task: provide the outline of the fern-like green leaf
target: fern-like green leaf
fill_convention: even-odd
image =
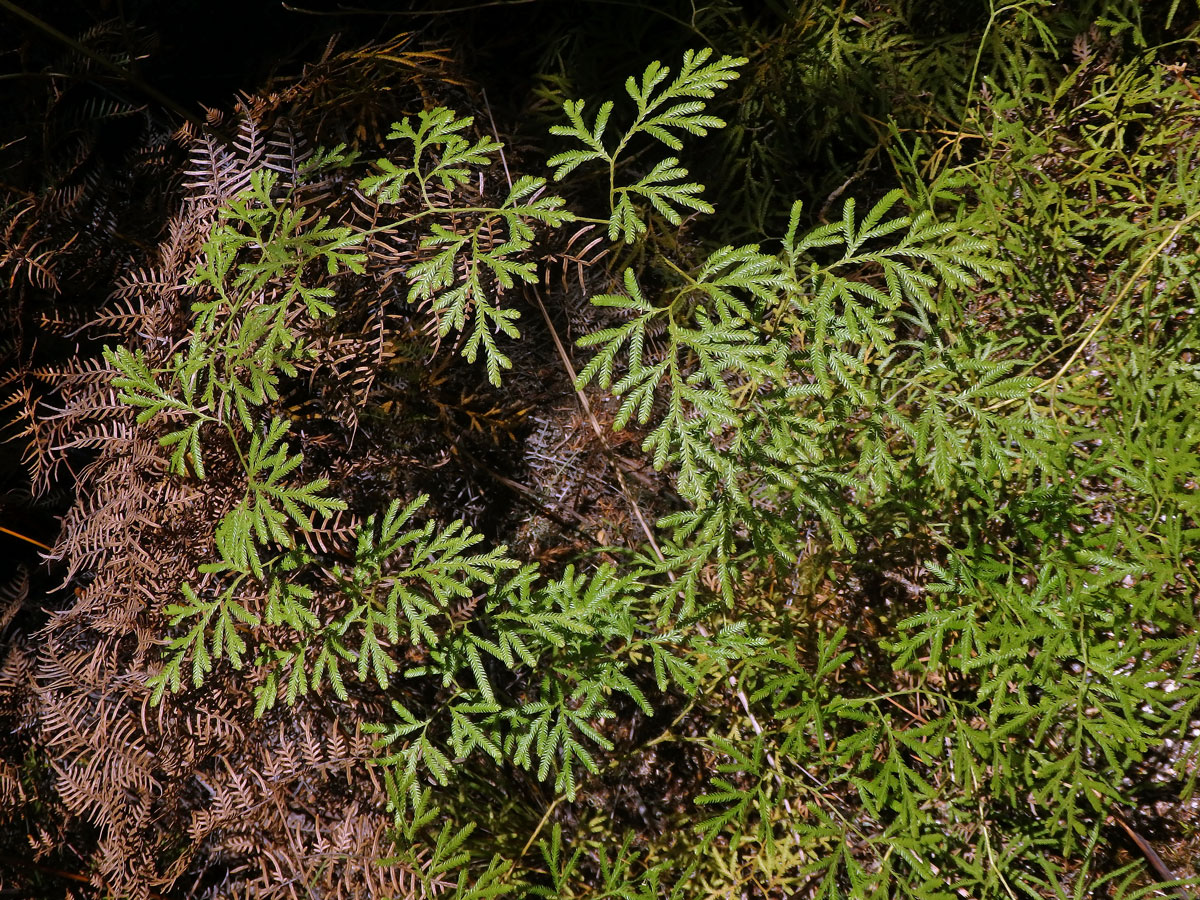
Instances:
[[[387,139],[411,143],[411,164],[399,165],[386,158],[376,161],[382,174],[366,177],[360,184],[368,195],[377,195],[385,202],[397,203],[408,180],[413,179],[429,204],[428,186],[435,181],[448,191],[468,183],[474,169],[488,166],[490,154],[501,149],[502,145],[488,136],[473,142],[461,134],[473,124],[473,117],[459,117],[449,108],[439,107],[419,112],[415,128],[409,116],[393,125]]]

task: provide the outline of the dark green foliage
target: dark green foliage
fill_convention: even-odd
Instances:
[[[1102,173],[1088,194],[1059,179],[1054,191],[1081,210],[1075,226],[1030,185],[1016,209],[1003,191],[1047,145],[1020,146],[1029,132],[1004,124],[1005,154],[946,171],[928,187],[891,190],[863,213],[847,198],[836,221],[806,229],[798,201],[774,254],[754,245],[721,247],[693,262],[663,257],[650,294],[636,268],[624,268],[620,290],[591,297],[612,323],[578,340],[592,355],[577,378],[619,397],[613,428],[638,428],[655,468],[670,470],[685,509],[663,520],[662,554],[621,571],[606,564],[549,578],[459,524],[414,523],[424,499],[392,506],[361,526],[353,564],[320,573],[303,553],[264,558],[261,547],[294,548],[291,531],[337,508],[324,478],[291,488],[286,477],[302,463],[279,442],[287,426],[277,418],[260,434],[253,417],[304,348],[288,328],[294,303],[314,318],[331,311],[301,277],[309,260],[355,269],[360,236],[276,207],[267,175],[235,199],[210,239],[197,279],[220,298],[197,305],[190,346],[163,372],[121,348],[107,354],[141,423],[160,415],[192,420],[162,438],[176,471],[203,476],[203,426],[238,423],[247,435],[245,492],[214,535],[224,587],[207,600],[187,584],[166,616],[189,629],[171,641],[156,690],[200,683],[218,659],[264,667],[256,713],[326,688],[346,700],[349,676],[386,692],[394,679],[427,679],[440,700],[425,710],[392,700],[393,720],[374,726],[403,840],[414,848],[438,815],[422,778],[452,791],[459,768],[474,758],[526,770],[572,801],[582,775],[600,776],[616,697],[654,714],[635,662],[649,660],[657,692],[734,684],[748,722],[714,720],[708,744],[719,764],[696,804],[697,824],[667,841],[685,856],[645,854],[629,841],[596,857],[592,896],[651,897],[674,878],[681,896],[716,877],[723,856],[789,895],[803,886],[820,896],[1035,893],[1058,864],[1043,854],[1088,858],[1107,808],[1130,800],[1122,782],[1168,734],[1186,740],[1197,701],[1195,623],[1183,556],[1198,532],[1190,474],[1200,469],[1189,324],[1165,331],[1151,313],[1165,283],[1187,284],[1188,265],[1161,257],[1197,213],[1186,189],[1187,151],[1149,202],[1154,215],[1085,216],[1098,191],[1134,193],[1145,181],[1112,182],[1104,112],[1080,112],[1091,152],[1078,171]],[[425,208],[400,224],[430,218],[422,261],[408,269],[409,303],[430,302],[440,335],[466,330],[462,354],[472,362],[482,347],[492,382],[511,364],[492,334],[516,338],[515,313],[492,299],[535,274],[526,260],[535,223],[555,228],[577,218],[533,176],[519,177],[501,207],[448,207],[436,192],[465,192],[500,144],[461,136],[471,121],[439,108],[393,126],[403,160],[381,159],[361,189],[393,204],[414,189]],[[595,161],[608,165],[608,239],[628,244],[645,238],[651,215],[679,226],[682,210],[712,212],[674,156],[643,167],[639,180],[622,186],[619,156],[638,133],[680,151],[679,133],[700,136],[725,124],[703,107],[746,60],[689,53],[676,77],[657,62],[627,82],[634,121],[612,149],[604,138],[615,105],[604,102],[589,125],[582,101],[564,104],[568,124],[551,130],[584,146],[552,157],[556,181]],[[885,532],[927,535],[919,586],[878,648],[892,672],[892,687],[842,690],[856,656],[847,630],[781,616],[744,619],[754,583],[804,563],[802,543],[817,523],[833,549],[853,553]],[[1022,267],[1035,251],[1061,253],[1058,279],[1090,248],[1116,288],[1079,345],[1030,340],[1018,315],[1004,329],[980,330],[965,311],[990,293],[1013,310],[1040,298]],[[432,840],[428,879],[459,871],[457,896],[495,896],[516,889],[511,860],[467,876],[473,827],[445,824]],[[545,896],[574,896],[579,858],[556,823],[541,847],[549,874]],[[1102,393],[1063,381],[1079,351],[1104,332]],[[269,585],[264,617],[277,636],[254,652],[245,637],[260,619],[237,599],[245,578]],[[1148,517],[1098,522],[1082,494],[1100,479],[1118,487],[1121,507]],[[347,599],[332,619],[312,615],[306,579],[329,577]],[[276,305],[242,310],[237,297],[283,277]],[[915,173],[921,155],[896,139],[902,165]],[[1008,109],[999,74],[988,96],[989,109]],[[701,623],[736,613],[715,639]],[[1039,69],[1014,60],[1008,78],[1032,77]],[[1030,229],[1067,228],[1057,246]],[[1108,230],[1103,242],[1082,241],[1083,228]],[[1075,72],[1044,103],[1071,94]],[[1075,349],[1050,378],[1044,365]]]
[[[159,360],[121,345],[103,350],[113,389],[180,479],[203,479],[218,452],[238,460],[205,564],[162,607],[162,665],[149,679],[153,704],[184,690],[203,691],[220,665],[243,674],[255,717],[285,716],[300,704],[369,698],[383,720],[355,724],[372,735],[396,830],[396,856],[430,897],[976,897],[1145,896],[1161,873],[1116,856],[1109,820],[1151,804],[1151,782],[1192,795],[1200,698],[1196,548],[1200,533],[1200,337],[1192,310],[1200,261],[1195,170],[1200,100],[1172,46],[1148,47],[1156,28],[1179,29],[1179,3],[1151,24],[1129,3],[1067,13],[1044,1],[963,9],[786,2],[753,19],[730,4],[697,11],[696,22],[737,22],[745,56],[688,50],[677,71],[655,61],[625,82],[626,102],[562,99],[547,166],[565,196],[548,194],[546,176],[513,173],[496,203],[482,189],[504,147],[445,106],[394,123],[387,155],[362,170],[343,147],[319,154],[294,186],[263,170],[225,204],[192,281],[198,295],[179,351]],[[576,385],[596,432],[625,433],[670,487],[643,546],[605,547],[562,563],[530,562],[461,521],[437,517],[424,495],[379,502],[333,551],[299,539],[350,504],[287,438],[280,388],[309,360],[309,327],[337,315],[333,288],[311,286],[312,273],[363,275],[367,241],[384,234],[412,244],[399,295],[495,385],[511,384],[519,286],[537,285],[540,241],[568,225],[598,227],[612,255],[611,271],[592,273]],[[741,116],[768,102],[784,120],[811,89],[840,99],[817,136],[839,135],[837,190],[783,199],[768,181],[787,142],[770,132],[759,148],[739,121],[725,144],[729,170],[752,176],[738,216],[714,209],[684,163],[692,143],[724,128],[719,96],[757,66]],[[704,760],[692,781],[654,771],[675,805],[654,820],[605,809],[602,791],[634,779],[632,762],[667,750]],[[369,229],[334,224],[300,204],[307,178],[345,169],[382,213]],[[846,146],[879,163],[861,193],[851,185],[866,172]],[[612,493],[637,507],[623,473]],[[777,18],[774,46],[751,46]],[[958,9],[964,30],[940,24]]]

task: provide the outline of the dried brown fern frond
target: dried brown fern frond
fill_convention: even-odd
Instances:
[[[353,148],[376,149],[383,146],[383,139],[391,123],[422,108],[444,103],[450,90],[463,83],[450,52],[416,45],[416,34],[406,33],[367,47],[336,53],[332,41],[321,60],[306,67],[302,79],[279,87],[272,94],[255,100],[279,110],[300,130],[325,146],[342,142]]]
[[[58,280],[54,270],[54,249],[46,246],[47,238],[38,236],[40,231],[37,224],[38,205],[31,197],[5,205],[0,210],[0,277],[11,291],[19,281],[47,291],[58,291]]]
[[[21,382],[0,402],[0,412],[5,412],[1,434],[6,441],[18,443],[24,447],[21,460],[28,470],[31,492],[36,495],[47,493],[54,481],[58,469],[51,451],[52,436],[38,410],[39,401],[32,385],[23,378]],[[20,370],[14,370],[9,376],[18,378]]]
[[[393,695],[419,689],[347,681],[346,691],[307,689],[256,714],[254,699],[269,683],[268,660],[296,639],[277,623],[265,624],[269,587],[255,576],[232,581],[213,570],[215,530],[248,494],[241,438],[255,439],[262,422],[288,422],[288,454],[302,449],[305,458],[289,476],[329,480],[329,492],[349,508],[294,537],[313,557],[294,579],[313,593],[308,603],[317,622],[336,622],[356,602],[333,572],[355,556],[355,537],[367,517],[418,493],[435,493],[432,516],[462,517],[500,543],[515,533],[525,511],[512,509],[514,495],[568,530],[598,510],[622,528],[611,488],[577,471],[600,454],[531,298],[513,289],[503,303],[521,311],[525,340],[509,349],[514,365],[502,392],[446,351],[435,361],[440,323],[429,296],[412,291],[412,267],[435,256],[426,238],[431,222],[471,235],[482,253],[513,243],[523,273],[554,255],[546,246],[511,240],[511,227],[478,211],[505,203],[509,186],[499,161],[458,190],[404,191],[385,203],[355,186],[364,166],[310,173],[305,164],[318,144],[378,144],[387,124],[444,101],[459,88],[444,77],[446,58],[396,43],[352,54],[328,55],[298,83],[241,99],[222,125],[232,140],[187,134],[177,205],[156,250],[137,245],[107,283],[107,296],[61,336],[80,341],[76,357],[27,368],[12,408],[27,408],[45,488],[61,479],[77,489],[52,557],[65,588],[39,638],[32,723],[38,751],[53,759],[61,820],[95,839],[82,846],[98,885],[116,895],[174,891],[214,897],[419,896],[417,873],[406,866],[380,866],[389,849],[387,796],[359,724],[385,719]],[[405,223],[364,240],[365,271],[333,276],[316,263],[299,274],[326,299],[333,314],[316,321],[298,302],[281,309],[279,322],[311,352],[290,364],[271,394],[238,420],[218,409],[201,426],[205,471],[185,461],[170,474],[161,441],[187,413],[160,411],[141,417],[122,398],[98,345],[118,343],[148,365],[147,390],[174,384],[176,354],[188,347],[198,307],[233,282],[207,283],[195,277],[217,242],[204,246],[219,222],[249,233],[254,221],[226,208],[264,171],[273,190],[254,199],[264,211],[285,203],[305,223],[323,221],[361,233],[385,223]],[[152,706],[147,682],[162,673],[170,641],[186,630],[177,613],[182,597],[216,598],[226,587],[248,613],[246,658],[238,665],[218,653]],[[97,235],[114,235],[111,210],[94,208],[99,188],[72,154],[69,207]],[[236,292],[240,310],[270,308],[288,290],[275,275]],[[577,281],[596,260],[599,246],[581,231],[563,256],[563,275]],[[482,592],[455,601],[449,615],[460,626],[481,615]],[[245,326],[231,302],[217,311],[231,344]],[[266,257],[258,237],[237,249],[236,264]],[[528,542],[544,560],[561,563],[545,542]],[[273,534],[266,555],[282,554],[289,542]],[[482,292],[507,283],[485,274]],[[397,647],[414,665],[421,650]],[[443,328],[446,350],[458,337]]]
[[[285,186],[298,177],[311,146],[289,111],[304,113],[305,85],[280,96],[242,100],[230,145],[205,136],[192,139],[180,183],[183,196],[156,251],[138,251],[111,280],[107,301],[88,310],[85,322],[58,329],[64,339],[80,341],[81,354],[28,368],[11,381],[6,407],[19,413],[15,431],[30,452],[39,491],[69,479],[77,491],[51,555],[64,589],[44,629],[27,689],[29,733],[49,760],[63,827],[96,836],[84,849],[97,887],[138,898],[193,884],[199,896],[305,897],[310,888],[330,897],[414,896],[416,880],[408,869],[378,864],[389,852],[387,795],[367,764],[373,753],[368,736],[342,725],[381,718],[379,699],[353,693],[347,702],[319,695],[255,721],[252,714],[255,678],[220,664],[203,691],[187,690],[151,709],[145,683],[159,665],[165,606],[177,599],[181,582],[207,585],[199,566],[213,557],[213,529],[244,489],[234,449],[214,437],[205,480],[171,477],[159,445],[163,421],[139,422],[113,386],[113,373],[95,352],[99,342],[117,342],[142,352],[151,366],[165,366],[186,340],[198,289],[189,283],[220,209],[260,168],[278,172]],[[342,487],[368,510],[412,476],[387,444],[404,442],[374,417],[360,453],[349,454],[354,427],[377,393],[380,374],[422,360],[398,360],[415,333],[410,316],[392,311],[396,289],[380,290],[376,274],[403,265],[403,244],[382,242],[369,278],[337,287],[338,326],[323,331],[294,315],[289,321],[321,354],[285,385],[275,413],[295,418],[293,434],[313,456],[351,461],[354,474]],[[318,215],[362,223],[343,175],[308,180],[293,198]],[[308,532],[308,547],[323,559],[343,555],[362,516],[355,509]],[[78,191],[59,196],[62,214],[80,215],[89,202],[85,172]],[[388,119],[405,103],[420,106],[419,90],[383,94]],[[332,614],[346,598],[324,586],[313,600],[318,614]],[[343,73],[381,65],[378,59],[345,57],[334,68]],[[112,218],[95,210],[92,231],[111,234]],[[246,602],[255,609],[265,601],[247,591]]]
[[[25,636],[13,631],[3,635],[5,639],[0,654],[0,747],[0,823],[18,823],[26,817],[26,805],[36,800],[44,802],[49,798],[41,796],[41,781],[37,773],[31,770],[31,747],[34,735],[32,724],[35,720],[38,707],[35,679],[36,653]],[[8,620],[4,630],[23,606],[29,583],[27,569],[5,588],[4,610]]]
[[[239,128],[240,143],[231,148],[212,135],[202,136],[192,150],[183,186],[188,192],[189,202],[197,206],[215,208],[228,201],[249,186],[250,175],[261,160],[263,147],[252,139],[247,139],[247,132],[254,134],[258,131],[257,123],[243,123]],[[248,159],[241,151],[248,151],[255,154]]]
[[[30,595],[31,575],[28,565],[19,565],[16,571],[10,576],[6,582],[0,583],[0,636],[5,631],[25,605]]]

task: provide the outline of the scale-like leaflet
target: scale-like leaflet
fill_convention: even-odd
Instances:
[[[406,637],[412,644],[424,646],[433,654],[426,673],[450,678],[457,669],[439,664],[446,652],[442,646],[453,633],[452,605],[494,585],[501,573],[518,567],[502,546],[480,553],[469,552],[483,537],[458,520],[441,529],[432,520],[414,528],[413,519],[430,498],[423,494],[406,505],[394,500],[382,516],[370,516],[359,531],[353,568],[334,567],[331,574],[336,586],[352,601],[343,613],[322,625],[315,624],[300,604],[306,594],[277,589],[274,617],[300,623],[295,644],[276,653],[259,697],[261,710],[273,706],[286,677],[285,697],[288,703],[327,682],[337,696],[345,696],[343,664],[347,664],[360,682],[373,681],[383,690],[400,668],[393,649]],[[316,654],[308,672],[306,662],[313,648]],[[410,670],[409,675],[421,675],[423,670]]]
[[[295,547],[294,530],[312,530],[308,509],[326,516],[345,507],[345,502],[322,495],[329,482],[322,477],[298,486],[288,486],[285,479],[301,465],[301,454],[289,455],[287,444],[280,443],[288,428],[287,422],[275,418],[263,435],[254,434],[246,457],[248,486],[242,500],[222,518],[214,533],[218,559],[200,566],[200,573],[229,579],[214,599],[205,599],[218,589],[212,585],[198,594],[188,583],[180,587],[186,603],[169,605],[165,611],[172,628],[189,621],[188,631],[168,643],[165,667],[150,679],[153,703],[159,702],[165,690],[178,691],[182,684],[181,671],[186,656],[192,655],[192,683],[198,687],[216,659],[227,656],[234,667],[240,669],[247,644],[241,626],[258,626],[260,618],[245,607],[241,592],[251,576],[261,582],[268,579],[268,566],[260,549],[272,543],[287,550]],[[289,621],[300,627],[312,626],[316,619],[303,603],[312,593],[300,585],[283,585],[280,578],[272,576],[268,600],[270,624]],[[290,698],[308,688],[294,668],[289,694]],[[295,561],[284,561],[283,569],[295,568]],[[290,662],[285,653],[280,662]]]
[[[597,351],[579,374],[579,386],[594,382],[623,398],[613,425],[621,429],[633,420],[652,426],[643,444],[657,468],[675,464],[680,494],[699,507],[709,504],[717,487],[744,507],[753,485],[764,480],[816,514],[849,546],[853,538],[838,526],[838,513],[822,496],[835,495],[845,485],[832,469],[813,483],[804,480],[821,472],[821,436],[866,412],[872,423],[863,462],[868,482],[880,487],[900,470],[888,445],[887,432],[908,427],[901,413],[880,400],[879,375],[865,359],[891,355],[895,338],[893,315],[903,307],[935,310],[934,289],[968,285],[995,272],[980,242],[964,238],[945,245],[949,227],[933,224],[927,216],[889,216],[902,195],[893,191],[857,222],[853,202],[846,202],[840,221],[799,234],[800,205],[794,207],[780,260],[749,247],[719,249],[680,287],[657,304],[644,297],[632,271],[625,271],[625,294],[599,295],[592,303],[624,312],[627,320],[581,338],[578,344]],[[987,396],[1010,395],[1026,386],[1009,380],[998,382]],[[827,247],[842,251],[831,263],[818,261]],[[977,416],[984,439],[995,431],[991,424]],[[753,435],[742,434],[749,422]]]
[[[519,339],[519,311],[501,306],[498,299],[518,282],[532,283],[536,278],[535,262],[527,257],[538,225],[555,228],[574,219],[561,197],[544,194],[546,179],[526,175],[516,179],[500,207],[455,201],[457,194],[470,189],[471,175],[491,164],[491,156],[504,146],[486,137],[472,143],[460,133],[472,126],[472,117],[459,118],[449,109],[442,107],[420,112],[415,128],[408,118],[394,125],[389,138],[411,144],[411,165],[401,165],[384,158],[375,162],[381,173],[363,178],[359,184],[364,193],[390,203],[399,203],[406,188],[420,192],[424,210],[386,227],[396,227],[423,218],[431,218],[430,230],[418,241],[422,259],[407,270],[409,303],[430,302],[440,338],[454,331],[470,331],[461,353],[472,364],[482,351],[489,380],[499,387],[502,370],[511,368],[511,359],[498,347],[496,333]],[[452,195],[447,204],[428,189],[435,182]]]
[[[183,475],[193,472],[199,479],[205,476],[203,443],[200,438],[202,428],[207,423],[216,421],[203,405],[197,405],[193,382],[180,382],[176,373],[163,373],[150,369],[141,350],[131,352],[127,347],[103,348],[104,359],[114,372],[113,385],[119,392],[119,400],[140,410],[136,418],[139,424],[145,424],[162,413],[175,419],[184,418],[184,425],[158,438],[160,446],[171,449],[169,469],[172,473]],[[178,392],[159,386],[159,374],[164,374],[180,388]]]
[[[625,295],[602,295],[592,298],[593,305],[623,310],[631,314],[627,321],[581,338],[578,345],[599,350],[578,375],[580,388],[594,381],[623,399],[613,425],[620,430],[632,420],[653,425],[642,447],[653,454],[655,468],[677,465],[679,491],[694,504],[705,504],[712,494],[711,475],[716,475],[724,487],[740,495],[739,476],[720,446],[741,426],[743,408],[758,386],[782,381],[778,350],[763,341],[752,320],[750,303],[772,295],[782,286],[775,260],[752,247],[723,248],[714,253],[700,270],[657,306],[644,297],[632,269],[624,272]],[[657,350],[651,335],[659,329],[666,346]],[[624,373],[619,375],[618,362],[623,356]]]
[[[792,639],[751,657],[744,679],[751,687],[750,700],[753,704],[769,701],[773,716],[780,724],[783,737],[779,745],[779,754],[797,760],[812,753],[824,754],[830,751],[831,726],[837,713],[846,703],[834,689],[844,666],[854,658],[853,653],[842,648],[846,635],[845,628],[838,628],[831,634],[821,630],[816,631],[816,659],[811,671],[804,663],[804,650]]]
[[[801,204],[794,204],[784,242],[782,262],[789,275],[789,309],[781,311],[804,336],[807,349],[806,366],[828,397],[837,389],[856,390],[864,401],[872,395],[868,386],[855,387],[871,378],[860,362],[863,353],[886,359],[893,351],[896,312],[904,308],[935,315],[943,308],[934,294],[943,288],[960,289],[994,277],[1005,268],[990,256],[988,243],[968,236],[957,225],[936,222],[929,213],[888,217],[904,195],[896,189],[885,196],[857,223],[853,199],[844,203],[842,219],[800,234]],[[842,252],[830,258],[827,248]]]
[[[224,421],[234,411],[246,431],[254,430],[252,409],[278,398],[279,375],[296,376],[296,363],[305,353],[305,344],[292,319],[300,303],[311,319],[333,316],[332,288],[307,285],[304,274],[310,263],[320,259],[330,275],[344,270],[362,274],[366,257],[359,248],[366,236],[343,226],[330,226],[328,216],[309,223],[306,208],[293,206],[286,192],[280,197],[278,173],[262,170],[252,173],[249,187],[228,201],[203,248],[204,260],[190,281],[209,290],[193,304],[193,328],[187,352],[175,359],[180,383],[193,386],[216,416]]]
[[[693,670],[648,627],[643,638],[633,613],[635,581],[606,565],[590,573],[577,573],[572,566],[557,580],[540,581],[535,566],[524,566],[512,579],[494,588],[469,625],[450,628],[431,645],[424,665],[405,670],[408,678],[430,677],[451,691],[440,716],[424,719],[397,707],[398,721],[374,725],[383,764],[394,769],[393,777],[401,781],[424,769],[444,784],[453,758],[457,765],[478,752],[499,763],[508,762],[536,773],[538,780],[553,780],[556,789],[574,797],[578,767],[598,772],[593,746],[611,751],[612,744],[599,729],[599,722],[614,715],[608,704],[615,693],[625,694],[648,715],[654,714],[648,699],[627,670],[632,661],[656,653],[656,665],[682,680]],[[492,683],[487,657],[511,671],[527,670],[526,687],[513,694]],[[731,631],[718,637],[709,653],[733,657],[745,639]],[[448,731],[443,748],[430,736]]]
[[[123,401],[141,409],[137,422],[144,425],[160,413],[185,420],[183,425],[160,438],[160,445],[171,448],[170,471],[205,477],[202,429],[207,422],[227,422],[234,413],[247,434],[256,432],[254,409],[278,398],[279,375],[296,376],[296,364],[306,346],[291,320],[299,302],[311,318],[333,316],[332,288],[307,285],[304,274],[310,263],[321,259],[330,275],[345,270],[361,274],[366,257],[358,248],[366,236],[345,227],[330,226],[327,216],[308,223],[305,207],[292,207],[289,192],[280,190],[276,171],[260,170],[251,174],[249,186],[226,202],[202,249],[203,259],[190,280],[191,285],[208,289],[192,306],[192,328],[186,351],[176,354],[165,369],[150,369],[141,350],[104,348],[105,359],[116,372],[114,383]],[[317,156],[321,165],[344,165],[346,156],[336,149]],[[305,170],[315,175],[320,166],[310,165]]]
[[[681,182],[689,174],[676,157],[668,157],[658,163],[635,183],[615,188],[613,194],[613,206],[609,224],[608,236],[611,241],[621,239],[630,244],[647,231],[647,224],[643,217],[647,202],[672,225],[677,226],[683,222],[681,211],[688,210],[709,214],[715,211],[713,206],[699,196],[705,186],[696,182]]]
[[[995,477],[1008,478],[1013,457],[1022,456],[1026,465],[1043,465],[1047,455],[1050,421],[1031,409],[1012,414],[1003,410],[1012,401],[1033,397],[1039,381],[1031,376],[1011,375],[1019,367],[1019,360],[992,358],[998,353],[994,344],[970,348],[971,356],[966,356],[961,343],[931,355],[928,362],[916,376],[922,392],[914,405],[913,446],[915,457],[931,474],[936,488],[948,490],[954,477],[964,475],[981,483],[989,483]],[[928,402],[927,397],[937,397],[937,402]]]
[[[442,896],[456,900],[491,900],[513,893],[523,886],[512,877],[513,862],[494,854],[482,869],[474,865],[468,839],[477,827],[475,822],[456,828],[440,806],[432,802],[432,789],[418,787],[415,771],[397,778],[395,770],[384,768],[384,778],[390,808],[395,820],[396,857],[386,862],[403,864],[420,878],[424,896]],[[437,822],[443,823],[435,836],[428,829]],[[454,894],[446,893],[446,886],[453,880]]]
[[[629,832],[612,854],[603,846],[598,849],[599,883],[588,887],[604,896],[629,900],[656,900],[663,896],[661,882],[670,865],[666,860],[646,866],[642,851],[634,849],[635,834]],[[549,886],[531,886],[530,895],[556,900],[594,895],[580,892],[579,885],[586,883],[578,869],[584,850],[582,842],[568,855],[564,850],[561,824],[554,823],[549,841],[539,840],[538,845],[551,881]]]
[[[216,530],[216,545],[219,558],[234,572],[252,572],[259,579],[264,579],[264,570],[259,547],[273,543],[290,550],[294,545],[294,530],[311,531],[312,526],[307,509],[325,516],[346,508],[345,501],[324,496],[330,481],[323,476],[298,486],[287,486],[285,479],[303,463],[303,454],[289,455],[288,445],[280,442],[290,427],[285,420],[274,418],[263,435],[253,434],[245,459],[247,468],[247,487],[243,498],[223,517]]]
[[[720,118],[704,113],[705,102],[739,76],[735,69],[747,62],[745,58],[722,56],[711,62],[712,50],[686,51],[679,73],[668,82],[671,70],[655,60],[645,69],[640,80],[630,77],[624,87],[637,107],[633,122],[610,150],[606,149],[605,134],[614,105],[611,100],[602,104],[590,128],[583,118],[584,100],[565,102],[563,109],[570,125],[552,126],[551,134],[571,138],[583,145],[583,149],[571,149],[555,155],[547,163],[555,169],[554,180],[559,181],[585,163],[601,160],[608,168],[609,197],[608,238],[631,243],[647,231],[646,210],[647,203],[674,226],[682,223],[681,211],[713,212],[712,206],[699,197],[705,186],[684,180],[689,174],[676,157],[663,158],[633,184],[617,184],[618,161],[634,137],[642,133],[677,151],[683,147],[677,131],[699,137],[726,124]]]
[[[235,599],[241,580],[236,579],[214,598],[207,600],[186,583],[181,587],[184,603],[169,604],[164,611],[172,628],[187,620],[190,624],[187,631],[169,642],[166,648],[166,659],[161,670],[147,679],[151,704],[156,706],[168,690],[174,692],[180,690],[184,681],[183,668],[190,654],[191,660],[190,683],[198,688],[213,666],[213,661],[226,656],[235,668],[241,668],[243,656],[248,648],[240,626],[256,626],[260,620]]]
[[[470,179],[474,170],[490,165],[490,154],[500,150],[504,145],[486,136],[472,142],[460,133],[472,127],[473,117],[457,117],[453,111],[443,106],[419,112],[415,128],[408,116],[393,125],[387,139],[395,141],[406,141],[411,144],[411,163],[407,165],[398,164],[387,158],[375,160],[380,174],[365,177],[360,183],[362,190],[370,196],[377,196],[385,202],[398,203],[411,178],[417,184],[428,206],[432,206],[428,193],[429,184],[435,181],[448,191],[464,186]]]
[[[451,228],[434,222],[428,235],[421,239],[420,250],[434,252],[408,270],[409,302],[431,301],[439,336],[471,328],[462,350],[463,357],[473,364],[482,348],[489,380],[499,387],[502,369],[511,368],[511,359],[500,350],[495,338],[496,331],[516,340],[521,334],[514,324],[520,317],[519,311],[500,306],[497,299],[518,282],[533,283],[536,278],[535,262],[525,257],[535,234],[530,222],[555,227],[573,219],[573,215],[562,209],[563,198],[541,195],[545,180],[525,175],[515,182],[501,207],[473,210],[475,222],[468,226],[456,220]]]
[[[234,576],[217,601],[203,601],[185,584],[186,605],[168,607],[172,625],[194,619],[191,630],[171,643],[167,666],[155,681],[156,698],[167,685],[177,691],[184,656],[193,655],[193,679],[198,683],[223,651],[237,667],[246,646],[234,620],[255,625],[259,620],[234,599],[246,576],[270,580],[267,601],[268,624],[288,624],[298,635],[292,647],[270,649],[260,661],[270,670],[259,692],[257,715],[274,705],[281,692],[289,704],[326,682],[338,697],[346,697],[342,665],[349,662],[360,681],[374,680],[384,689],[398,667],[390,652],[406,629],[411,640],[437,647],[443,635],[431,620],[440,616],[449,621],[451,604],[494,582],[499,573],[517,566],[500,547],[481,554],[467,553],[482,537],[457,522],[439,531],[431,521],[418,528],[404,528],[428,498],[421,496],[403,508],[395,501],[377,525],[373,516],[359,533],[358,564],[351,572],[335,569],[334,575],[353,602],[347,612],[322,626],[305,603],[313,591],[269,573],[258,548],[271,541],[292,547],[291,528],[310,529],[305,507],[326,514],[345,505],[319,493],[327,486],[322,478],[301,487],[286,487],[281,480],[299,464],[299,455],[291,456],[280,442],[287,424],[275,420],[264,437],[254,436],[248,457],[249,481],[246,497],[221,521],[216,537],[219,560],[201,567],[204,573]],[[292,554],[284,557],[281,571],[293,571],[304,564]],[[394,559],[407,547],[408,563]],[[307,663],[312,648],[316,658]]]
[[[727,830],[732,830],[731,843],[736,843],[747,828],[754,828],[760,842],[769,841],[775,800],[771,777],[772,765],[768,762],[764,736],[760,734],[751,739],[737,742],[714,735],[710,739],[715,750],[729,760],[717,764],[717,773],[708,780],[712,789],[696,797],[694,802],[700,807],[721,807],[696,826],[702,839],[700,846],[705,849]],[[723,776],[736,776],[734,780]]]

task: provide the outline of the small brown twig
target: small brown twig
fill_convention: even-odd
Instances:
[[[1113,819],[1122,829],[1142,854],[1159,879],[1164,882],[1179,882],[1179,878],[1165,863],[1153,848],[1131,825],[1122,813],[1114,809],[1109,812]],[[1194,900],[1191,894],[1179,885],[1175,885],[1174,890],[1175,894],[1183,900]]]
[[[577,374],[569,356],[536,286],[526,286],[526,290],[531,292],[547,326],[559,357],[584,412],[601,445],[602,452],[612,462],[621,492],[629,505],[630,509],[658,559],[663,562],[664,557],[652,531],[630,489],[619,461],[605,439],[604,433],[591,408],[585,393],[578,386]],[[496,142],[502,143],[485,92],[483,99]],[[499,152],[509,187],[513,187],[511,175],[502,145]]]
[[[33,860],[7,853],[0,857],[0,861],[6,864],[12,871],[35,870],[62,879],[95,887],[95,883],[89,876],[79,873],[68,871],[37,862]],[[167,896],[149,889],[145,895],[151,900],[168,900]]]
[[[578,388],[577,376],[572,363],[536,287],[530,287],[531,290],[548,328],[561,361],[571,382],[581,406],[600,443],[602,451],[611,461],[618,481],[619,487],[643,533],[658,559],[662,561],[664,557],[651,529],[631,491],[619,461],[615,459],[616,455],[608,445],[603,430],[594,414],[584,391]]]
[[[53,548],[37,540],[2,526],[0,526],[0,532],[7,534],[25,541],[34,545],[48,552],[53,552]]]

